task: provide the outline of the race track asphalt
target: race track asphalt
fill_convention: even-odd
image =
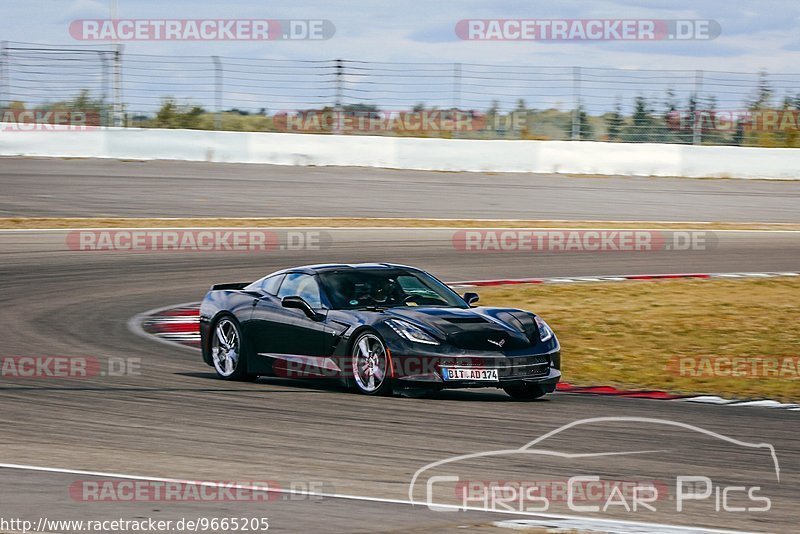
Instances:
[[[779,484],[769,454],[698,432],[644,421],[589,424],[553,441],[553,449],[581,454],[645,451],[656,453],[566,460],[546,454],[469,466],[457,473],[472,480],[565,480],[574,475],[596,474],[612,480],[653,479],[673,490],[677,475],[706,475],[718,486],[761,486],[773,503],[769,512],[716,512],[713,500],[694,502],[678,514],[673,491],[651,512],[607,511],[597,517],[786,533],[796,527],[796,499],[800,485],[797,412],[578,395],[558,393],[536,402],[520,404],[493,390],[442,393],[426,399],[362,397],[329,384],[266,379],[251,384],[218,381],[194,352],[140,338],[127,328],[133,315],[152,308],[198,300],[212,283],[247,280],[287,265],[332,261],[397,261],[427,268],[445,280],[506,277],[559,276],[656,272],[796,270],[800,239],[793,233],[717,233],[717,246],[707,251],[609,254],[565,253],[470,254],[453,250],[452,231],[354,230],[333,233],[326,249],[261,253],[87,252],[67,250],[65,232],[0,232],[0,289],[4,335],[0,356],[76,356],[127,359],[141,365],[138,374],[84,378],[0,378],[0,462],[146,476],[228,481],[278,481],[284,487],[312,482],[336,494],[405,500],[413,473],[430,462],[457,455],[518,447],[569,422],[592,417],[637,417],[681,422],[745,442],[773,444],[780,466]],[[5,215],[167,215],[308,215],[327,205],[330,215],[435,215],[436,204],[450,211],[439,216],[507,216],[560,218],[797,221],[797,185],[714,180],[691,181],[536,177],[544,183],[506,196],[494,192],[498,183],[520,185],[524,177],[503,175],[482,186],[478,176],[423,173],[409,184],[400,171],[306,169],[14,159],[0,162],[1,207]],[[84,502],[69,495],[69,487],[92,476],[0,468],[0,516],[94,520],[113,517],[269,516],[271,529],[282,531],[378,532],[492,530],[491,522],[509,516],[497,513],[442,513],[407,504],[331,498],[280,500],[264,503]],[[523,201],[541,195],[561,201],[539,211],[527,212]],[[383,213],[388,203],[370,176],[391,186],[396,211]],[[590,200],[625,195],[625,184],[636,190],[620,205]],[[683,201],[646,207],[640,199],[662,196]],[[429,197],[447,189],[459,191],[447,204]],[[549,512],[577,515],[559,500]]]
[[[0,158],[0,216],[82,216],[185,217],[208,216],[245,217],[295,216],[485,218],[679,221],[800,222],[800,181],[780,181],[623,177],[575,177],[539,174],[455,173],[335,167],[301,167],[181,162]]]

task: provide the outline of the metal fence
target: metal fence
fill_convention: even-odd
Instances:
[[[104,125],[238,130],[479,138],[542,139],[776,146],[798,146],[797,121],[800,104],[800,73],[742,73],[707,70],[651,70],[460,63],[406,63],[347,60],[291,60],[210,56],[161,56],[124,53],[122,46],[53,46],[5,42],[0,51],[0,104],[3,109],[59,108],[95,111]]]

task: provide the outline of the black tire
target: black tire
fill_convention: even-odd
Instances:
[[[356,336],[350,348],[348,372],[348,382],[352,388],[361,394],[375,396],[384,396],[393,394],[393,388],[391,376],[391,358],[384,342],[378,334],[371,330],[363,330]]]
[[[503,387],[503,390],[511,397],[516,400],[525,401],[534,400],[543,396],[547,393],[542,386],[535,384],[524,384],[517,386],[511,386]]]
[[[237,320],[232,315],[223,315],[215,321],[210,331],[211,338],[209,342],[211,360],[216,373],[219,378],[232,381],[247,381],[254,380],[258,377],[248,374],[247,368],[247,345],[244,340]]]

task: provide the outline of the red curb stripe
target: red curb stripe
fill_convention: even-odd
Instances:
[[[621,390],[612,386],[575,386],[562,382],[557,385],[557,390],[563,392],[581,394],[587,394],[613,396],[621,396],[635,398],[642,398],[658,400],[672,400],[681,398],[685,398],[685,396],[670,394],[666,392],[653,390]]]
[[[199,333],[199,322],[163,323],[156,322],[145,326],[145,330],[155,333]]]

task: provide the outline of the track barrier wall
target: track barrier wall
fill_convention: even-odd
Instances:
[[[57,129],[22,131],[0,125],[0,156],[18,156],[198,161],[308,166],[349,166],[440,171],[557,173],[570,174],[697,177],[767,179],[800,179],[800,149],[633,143],[612,143],[585,141],[473,140],[426,138],[303,134],[161,129],[120,128]]]

